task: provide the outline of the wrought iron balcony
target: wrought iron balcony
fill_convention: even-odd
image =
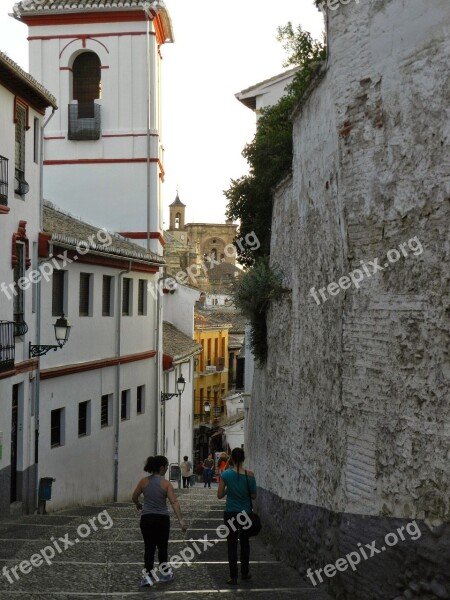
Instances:
[[[101,106],[93,102],[87,103],[69,104],[68,109],[68,140],[99,140],[101,133]]]
[[[0,321],[0,372],[4,372],[14,368],[15,354],[14,331],[14,323],[7,321]]]
[[[27,194],[29,190],[29,185],[25,178],[24,172],[19,169],[15,168],[15,192],[20,195],[22,196]]]

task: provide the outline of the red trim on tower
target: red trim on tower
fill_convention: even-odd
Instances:
[[[36,36],[30,36],[26,39],[29,41],[33,41],[36,40],[45,41],[57,39],[73,39],[75,40],[84,37],[88,38],[93,37],[97,38],[100,37],[110,37],[133,36],[137,36],[146,35],[145,31],[140,32],[126,32],[104,33],[95,33],[87,35],[83,34],[70,34],[58,35]],[[151,35],[156,35],[156,32],[150,32]]]
[[[65,13],[63,14],[51,13],[47,15],[21,15],[21,20],[29,26],[48,26],[74,24],[101,23],[118,22],[118,23],[129,22],[139,22],[147,20],[144,10],[137,10],[135,11],[94,12],[90,14],[86,12],[82,13]]]
[[[131,137],[147,137],[147,133],[139,134],[135,134],[131,133],[129,134],[104,134],[103,133],[102,138],[112,138]],[[150,132],[150,137],[159,137],[159,134],[151,133]]]
[[[173,367],[173,359],[170,355],[164,354],[163,355],[163,362],[162,360],[163,366],[163,370],[166,371],[171,370]]]
[[[44,165],[52,165],[81,164],[98,164],[121,163],[143,163],[147,162],[147,158],[136,158],[132,159],[122,158],[115,158],[113,159],[77,159],[55,160],[44,160]],[[155,158],[150,158],[151,163],[160,163],[159,159]]]
[[[123,232],[119,232],[122,236],[130,239],[147,240],[147,232],[140,231],[140,232],[136,231],[132,232],[133,231],[127,231]],[[162,246],[166,245],[165,244],[165,240],[160,232],[150,232],[150,239],[158,239]]]
[[[10,212],[10,208],[9,207],[0,205],[0,214],[6,214]]]
[[[44,135],[44,140],[57,140],[66,139],[65,136],[51,136],[45,137]]]

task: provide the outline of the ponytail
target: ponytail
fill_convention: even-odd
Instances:
[[[231,459],[234,465],[237,469],[237,473],[239,478],[239,469],[245,459],[245,454],[243,449],[238,447],[237,447],[232,450],[231,455]]]
[[[159,473],[161,467],[166,467],[168,464],[168,459],[164,456],[159,455],[151,458],[151,456],[147,458],[144,468],[144,472],[145,471],[151,474]]]

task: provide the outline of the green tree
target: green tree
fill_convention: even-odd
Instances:
[[[247,144],[242,153],[249,166],[249,174],[232,181],[229,189],[224,192],[228,201],[227,218],[240,221],[240,237],[254,230],[261,244],[260,248],[256,251],[238,248],[238,261],[246,267],[251,266],[258,257],[268,256],[270,252],[270,234],[273,200],[273,188],[292,171],[292,123],[290,118],[294,107],[308,86],[317,67],[326,57],[325,44],[313,39],[310,33],[303,31],[299,25],[295,31],[290,21],[283,27],[279,27],[277,38],[282,44],[288,55],[283,66],[297,66],[298,70],[292,83],[287,87],[285,95],[274,105],[261,110],[256,133],[251,143]]]
[[[269,264],[272,210],[273,204],[273,190],[292,170],[292,128],[291,113],[310,84],[316,70],[326,57],[325,43],[313,39],[310,33],[305,31],[299,26],[295,30],[289,21],[284,27],[279,27],[277,37],[288,54],[284,66],[297,66],[298,70],[291,84],[287,86],[285,95],[274,105],[262,110],[258,121],[256,133],[251,143],[247,144],[242,153],[249,166],[249,173],[231,182],[230,188],[224,192],[228,201],[227,218],[240,221],[239,235],[244,236],[254,230],[260,242],[258,250],[237,248],[239,262],[248,269],[236,284],[235,303],[249,320],[251,328],[250,345],[257,361],[263,365],[267,356],[267,337],[266,314],[270,303],[287,291],[281,286],[281,276],[272,269]]]

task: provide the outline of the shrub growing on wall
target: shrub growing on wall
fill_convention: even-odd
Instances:
[[[251,343],[255,356],[261,364],[267,356],[266,313],[271,297],[261,284],[259,278],[265,269],[269,269],[268,257],[270,253],[271,224],[274,187],[290,173],[292,168],[292,128],[291,115],[294,108],[309,86],[316,71],[326,58],[326,48],[325,43],[313,39],[310,33],[302,30],[299,25],[295,31],[290,21],[283,27],[278,27],[278,39],[282,44],[288,56],[283,66],[297,66],[298,70],[291,84],[287,87],[285,95],[274,105],[261,110],[256,133],[252,142],[246,145],[242,153],[249,165],[249,174],[232,181],[229,189],[224,192],[228,201],[226,218],[240,221],[239,236],[255,231],[260,243],[258,250],[246,248],[237,248],[239,262],[250,270],[238,282],[236,292],[236,302],[248,317],[251,324]],[[253,286],[254,296],[248,295],[249,286]],[[258,293],[264,294],[260,304]],[[257,271],[252,275],[253,268]]]

